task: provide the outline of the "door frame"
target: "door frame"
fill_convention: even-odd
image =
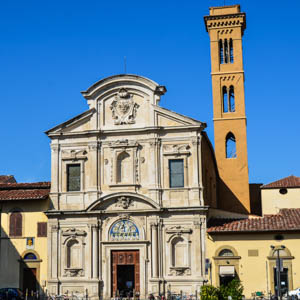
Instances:
[[[138,284],[138,291],[140,294],[140,254],[139,250],[125,250],[119,249],[121,250],[111,250],[111,265],[112,263],[111,270],[111,275],[112,279],[111,280],[111,297],[114,297],[114,280],[116,280],[115,285],[116,283],[116,289],[117,291],[118,279],[118,266],[122,266],[120,265],[127,266],[134,266],[134,282],[135,284],[134,289],[136,290]],[[133,254],[134,256],[133,263],[124,263],[117,261],[119,260],[118,258],[120,254],[121,254],[124,253],[125,255],[125,262],[127,262],[127,259],[129,254]],[[117,262],[113,262],[113,253],[116,253]],[[116,273],[114,276],[114,272]]]
[[[146,298],[147,292],[147,287],[148,273],[150,266],[148,263],[149,262],[146,258],[146,253],[147,245],[150,242],[144,241],[135,241],[131,242],[125,241],[127,242],[101,242],[102,253],[101,262],[101,266],[103,285],[103,298],[111,299],[112,275],[112,270],[111,251],[128,251],[137,250],[139,251],[140,271],[140,298]]]

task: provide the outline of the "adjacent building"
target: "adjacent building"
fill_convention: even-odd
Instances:
[[[29,293],[36,292],[42,293],[46,287],[47,275],[47,218],[43,211],[49,210],[49,204],[50,182],[24,183],[17,183],[13,176],[0,176],[0,271],[0,288],[5,287],[18,287]]]
[[[300,208],[300,178],[292,175],[287,177],[286,177],[271,183],[261,186],[262,204],[262,214],[268,214],[272,213],[273,214],[277,213],[283,208]]]

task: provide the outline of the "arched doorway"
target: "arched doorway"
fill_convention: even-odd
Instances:
[[[21,258],[20,261],[20,286],[25,293],[27,292],[29,296],[38,291],[40,292],[39,282],[40,272],[40,264],[41,260],[39,256],[35,251],[31,250],[30,250],[23,253]]]

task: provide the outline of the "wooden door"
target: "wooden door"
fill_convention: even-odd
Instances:
[[[118,277],[117,266],[120,265],[134,265],[134,273],[135,271],[134,278],[135,284],[134,288],[136,292],[140,292],[140,267],[139,254],[139,250],[130,250],[128,251],[112,251],[111,254],[111,267],[112,275],[111,273],[112,283],[112,296],[116,296],[115,295],[117,288]]]
[[[28,291],[28,295],[31,295],[32,290],[34,292],[35,292],[37,287],[36,272],[36,268],[24,268],[23,271],[23,288],[24,292]]]

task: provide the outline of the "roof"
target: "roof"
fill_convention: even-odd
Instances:
[[[16,183],[16,181],[13,175],[0,175],[0,184],[3,183]]]
[[[243,219],[244,220],[237,220],[233,221],[224,219],[213,219],[208,222],[208,233],[229,233],[252,232],[257,232],[280,231],[300,231],[300,207],[295,209],[280,209],[279,213],[272,215],[265,215],[264,217]]]
[[[300,177],[297,177],[293,175],[286,177],[276,181],[270,183],[262,186],[261,188],[263,189],[274,188],[291,188],[300,187]]]
[[[0,182],[0,201],[15,200],[33,200],[44,199],[48,198],[50,191],[50,182],[46,182],[24,183],[4,183]]]

